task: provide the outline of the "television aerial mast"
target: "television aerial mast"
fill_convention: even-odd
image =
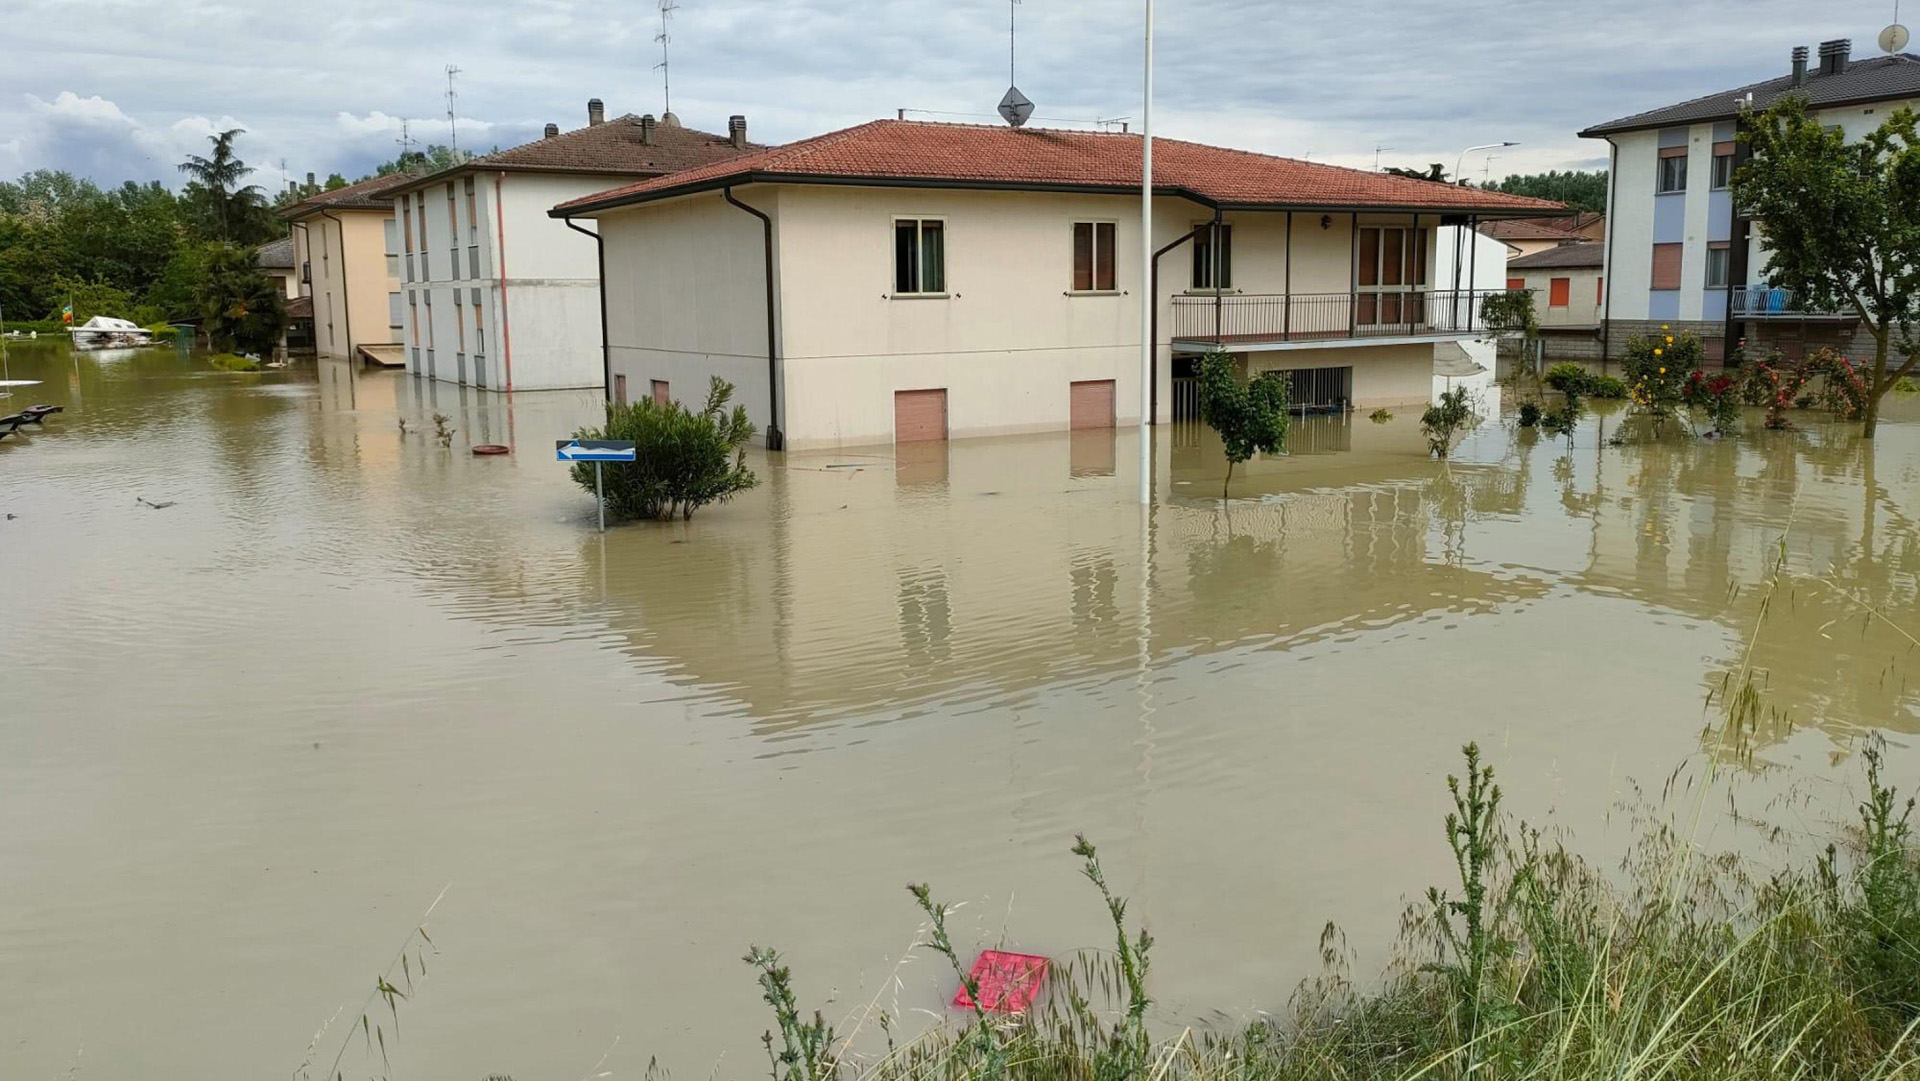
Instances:
[[[449,126],[450,149],[457,151],[456,104],[455,76],[461,73],[461,69],[452,64],[448,64],[445,69],[447,80],[447,88],[445,95],[447,102],[447,118]]]
[[[661,46],[662,61],[654,67],[662,72],[663,88],[663,115],[671,113],[670,65],[668,21],[671,15],[680,6],[669,0],[659,0],[660,29],[654,40]]]
[[[1032,115],[1035,108],[1034,103],[1019,90],[1014,78],[1015,68],[1015,12],[1021,0],[1009,0],[1009,87],[998,106],[998,112],[1009,125],[1015,128],[1022,127]]]

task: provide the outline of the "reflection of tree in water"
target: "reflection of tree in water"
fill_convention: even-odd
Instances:
[[[1069,580],[1072,621],[1077,637],[1099,641],[1109,633],[1107,628],[1119,619],[1120,613],[1116,598],[1118,572],[1112,556],[1104,551],[1082,551],[1074,554],[1069,565]]]
[[[950,654],[953,627],[946,572],[942,567],[913,569],[900,569],[897,590],[900,634],[906,665],[911,668],[946,660]]]

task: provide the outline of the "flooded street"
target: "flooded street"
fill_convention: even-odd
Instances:
[[[597,418],[598,392],[494,395],[329,364],[236,376],[165,349],[76,358],[43,343],[10,348],[12,377],[46,380],[5,403],[65,405],[44,431],[0,442],[0,687],[0,1073],[10,1076],[288,1077],[314,1051],[322,1077],[382,968],[434,898],[432,967],[390,1039],[394,1077],[575,1076],[640,1076],[652,1056],[686,1079],[761,1075],[765,1008],[741,955],[754,943],[785,952],[804,1000],[837,1021],[872,1000],[937,1010],[952,981],[924,957],[898,965],[921,926],[906,881],[967,905],[950,921],[957,941],[1059,955],[1109,940],[1102,909],[1066,849],[1084,830],[1159,942],[1153,975],[1162,1011],[1183,1020],[1284,1009],[1331,918],[1377,972],[1405,901],[1452,870],[1439,826],[1460,743],[1480,740],[1516,814],[1566,829],[1589,852],[1625,843],[1621,801],[1702,756],[1772,792],[1807,785],[1843,812],[1856,736],[1885,731],[1898,785],[1919,778],[1920,672],[1910,635],[1920,634],[1920,402],[1894,394],[1876,446],[1810,413],[1796,432],[1613,447],[1619,411],[1586,418],[1572,445],[1488,422],[1444,465],[1426,460],[1415,416],[1299,422],[1290,457],[1245,466],[1223,507],[1218,443],[1190,424],[1159,430],[1152,509],[1139,508],[1135,435],[1102,431],[750,458],[762,486],[687,522],[594,529],[593,505],[552,458],[551,441]],[[1770,711],[1754,732],[1723,734],[1705,696],[1746,657]],[[1759,623],[1764,586],[1783,552],[1790,575]],[[473,457],[472,443],[509,443],[511,456]],[[447,448],[431,435],[436,411],[455,429]],[[358,1041],[341,1068],[367,1070]]]

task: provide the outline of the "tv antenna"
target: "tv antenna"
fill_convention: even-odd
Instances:
[[[1380,156],[1383,151],[1389,151],[1397,149],[1389,146],[1376,145],[1374,149],[1374,171],[1378,172],[1380,168]]]
[[[394,141],[401,147],[401,153],[403,158],[411,154],[415,141],[410,137],[409,121],[402,117],[402,135]]]
[[[663,86],[663,113],[671,113],[670,67],[668,20],[671,15],[680,6],[669,0],[659,0],[660,30],[654,39],[661,47],[662,61],[654,67],[662,72]]]
[[[997,112],[1011,127],[1018,128],[1024,125],[1034,112],[1035,104],[1019,90],[1015,81],[1015,12],[1021,0],[1009,0],[1009,87],[998,106]]]
[[[448,64],[445,69],[447,80],[447,89],[445,95],[447,102],[447,116],[449,127],[450,149],[457,150],[456,103],[455,76],[461,73],[461,69],[452,64]]]
[[[1899,0],[1895,0],[1892,23],[1879,33],[1878,42],[1883,51],[1889,54],[1900,53],[1906,46],[1911,38],[1908,29],[1899,22]]]

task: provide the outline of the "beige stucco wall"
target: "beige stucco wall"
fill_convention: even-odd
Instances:
[[[1435,346],[1428,342],[1397,345],[1353,346],[1319,349],[1248,353],[1238,358],[1248,373],[1351,366],[1354,370],[1353,380],[1354,410],[1365,411],[1380,407],[1424,405],[1431,401]]]
[[[394,342],[389,322],[388,294],[399,289],[399,281],[388,272],[383,221],[392,215],[389,211],[333,210],[331,219],[316,213],[302,217],[294,230],[297,263],[304,263],[311,268],[310,292],[314,299],[316,351],[322,357],[349,357],[358,345]]]
[[[1597,326],[1600,320],[1600,306],[1597,286],[1601,276],[1599,267],[1584,268],[1510,268],[1508,277],[1522,279],[1525,288],[1533,290],[1535,312],[1540,325],[1549,327],[1562,326]],[[1551,281],[1555,278],[1569,278],[1569,305],[1557,308],[1551,306]]]
[[[752,185],[735,194],[775,218],[782,403],[788,447],[882,444],[892,442],[896,391],[945,388],[952,436],[1055,430],[1068,425],[1070,384],[1081,380],[1113,380],[1117,423],[1136,424],[1142,408],[1139,380],[1139,296],[1143,289],[1137,204],[1132,198],[1094,194]],[[761,223],[711,193],[613,212],[600,218],[607,249],[607,308],[614,373],[626,376],[628,397],[642,396],[652,379],[666,379],[676,399],[698,398],[710,373],[727,378],[764,432],[768,416]],[[1291,282],[1294,293],[1346,293],[1352,274],[1353,217],[1299,213],[1292,226]],[[1286,214],[1233,214],[1233,289],[1241,293],[1281,293],[1289,283]],[[945,219],[947,293],[937,297],[893,296],[893,222],[914,217]],[[1072,293],[1072,222],[1114,222],[1116,290],[1097,294]],[[1190,290],[1192,255],[1182,246],[1162,258],[1159,325],[1160,420],[1170,419],[1171,296]],[[1425,400],[1427,368],[1414,377],[1399,369],[1407,355],[1433,356],[1427,344],[1409,351],[1346,349],[1341,364],[1386,364],[1375,399]],[[1155,247],[1174,241],[1211,213],[1182,199],[1159,199],[1155,209]],[[1408,227],[1408,215],[1362,216],[1361,223]],[[1357,390],[1376,381],[1357,369]],[[1426,215],[1422,223],[1431,233],[1438,216]]]

